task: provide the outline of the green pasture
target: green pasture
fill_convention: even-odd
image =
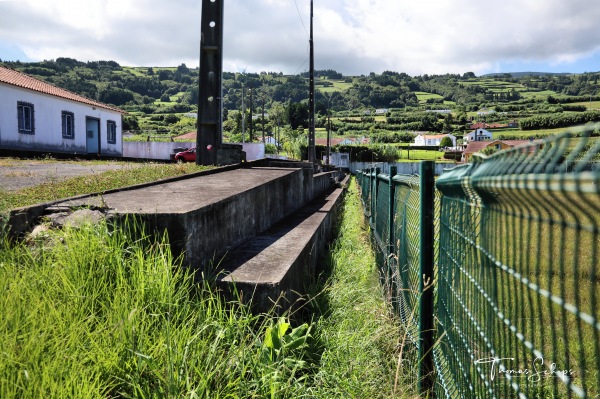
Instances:
[[[566,132],[576,132],[580,131],[584,128],[580,126],[579,127],[575,126],[576,127],[567,127],[548,129],[527,130],[523,130],[516,128],[508,128],[494,129],[490,131],[493,133],[493,139],[496,139],[500,136],[505,136],[505,140],[508,137],[519,140],[526,139],[530,137],[539,138],[545,138],[562,134]]]
[[[586,106],[588,110],[596,110],[600,109],[600,101],[589,101],[585,102],[580,102],[568,104],[569,105],[581,105]]]
[[[419,103],[424,103],[429,99],[443,99],[443,96],[437,94],[425,92],[417,92],[419,91],[413,93],[417,96]]]
[[[316,86],[317,90],[323,93],[329,93],[345,91],[352,87],[353,85],[352,83],[348,83],[343,80],[328,80],[328,81],[333,83],[333,86],[326,87],[320,86]]]
[[[129,67],[126,66],[122,67],[124,71],[126,71],[136,76],[147,76],[147,72],[148,68],[138,67]]]
[[[553,91],[549,90],[539,91],[530,91],[526,90],[524,91],[520,91],[520,95],[525,99],[540,99],[545,100],[548,96],[559,97],[564,97]]]

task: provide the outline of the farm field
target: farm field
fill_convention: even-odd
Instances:
[[[330,79],[332,80],[328,80],[328,81],[333,83],[333,86],[327,87],[320,86],[316,86],[316,90],[323,93],[331,93],[341,91],[345,91],[352,87],[354,83],[348,83],[343,80],[336,80]]]

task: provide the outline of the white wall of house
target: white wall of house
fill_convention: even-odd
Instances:
[[[118,112],[30,90],[6,84],[0,82],[0,148],[33,151],[46,151],[66,153],[87,154],[86,118],[92,118],[100,121],[99,149],[101,155],[122,156],[122,125],[121,114]],[[34,134],[19,133],[17,107],[18,101],[33,104],[34,112]],[[62,111],[67,111],[73,113],[74,119],[74,138],[63,138],[62,129]],[[116,125],[116,143],[107,143],[107,121],[114,121]]]
[[[431,136],[419,134],[415,138],[414,146],[440,146],[441,141],[444,137],[449,136],[453,143],[452,147],[456,147],[456,138],[453,134],[449,134],[439,137],[435,136]]]
[[[465,142],[476,141],[482,141],[491,140],[493,136],[491,132],[485,129],[477,129],[472,132],[471,132],[464,136],[464,138]]]

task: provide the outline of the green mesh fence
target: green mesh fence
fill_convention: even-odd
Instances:
[[[433,392],[436,397],[463,398],[600,398],[600,283],[598,277],[600,258],[600,140],[565,136],[502,152],[477,162],[447,171],[437,181],[433,210],[423,202],[423,189],[431,189],[422,177],[383,175],[374,170],[357,174],[374,236],[381,253],[380,265],[395,306],[424,364],[430,360],[424,355],[431,352],[435,379],[422,385],[421,393]],[[423,271],[424,252],[435,254],[431,279]],[[435,340],[428,339],[424,333],[428,319],[435,324]],[[427,292],[433,291],[434,312],[427,311]],[[423,236],[423,226],[434,230],[433,244]],[[426,363],[420,370],[420,378],[427,379],[429,367]],[[431,211],[436,216],[429,223],[422,215]]]
[[[566,136],[499,153],[481,162],[445,173],[436,184],[442,193],[439,266],[437,292],[438,334],[445,333],[436,357],[439,368],[452,383],[442,384],[437,393],[457,397],[598,397],[600,393],[600,311],[598,304],[600,289],[598,274],[600,243],[600,140],[574,139]]]
[[[419,217],[420,213],[419,190],[419,176],[394,176],[390,181],[390,176],[385,174],[379,174],[375,167],[364,171],[359,171],[357,178],[362,191],[362,199],[366,215],[369,219],[377,252],[377,258],[384,277],[384,281],[394,305],[398,311],[409,333],[411,340],[416,344],[418,339],[418,321],[419,253]]]

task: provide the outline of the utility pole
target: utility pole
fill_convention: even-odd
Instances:
[[[264,127],[265,121],[265,105],[264,94],[261,95],[262,105],[262,140],[264,146],[265,144],[265,125]]]
[[[308,147],[308,161],[314,164],[316,160],[315,151],[315,94],[314,71],[314,52],[313,29],[313,0],[311,0],[310,7],[310,37],[309,41],[310,53],[309,80],[309,124]]]
[[[253,93],[254,91],[252,87],[249,88],[250,94],[250,116],[249,137],[249,142],[253,142],[254,138],[253,133]]]
[[[242,143],[245,143],[245,104],[244,100],[245,90],[244,84],[242,81]]]
[[[331,95],[326,96],[327,100],[327,157],[326,161],[327,165],[330,165],[331,149],[331,117],[330,119],[331,113],[331,101],[333,97],[333,94],[329,94]]]
[[[223,31],[223,6],[224,0],[202,0],[201,29],[199,84],[198,117],[196,147],[196,164],[201,165],[217,165],[217,153],[220,149],[222,142],[222,63]]]
[[[327,135],[327,165],[330,165],[331,147],[331,129],[330,110],[328,106],[328,110]]]

